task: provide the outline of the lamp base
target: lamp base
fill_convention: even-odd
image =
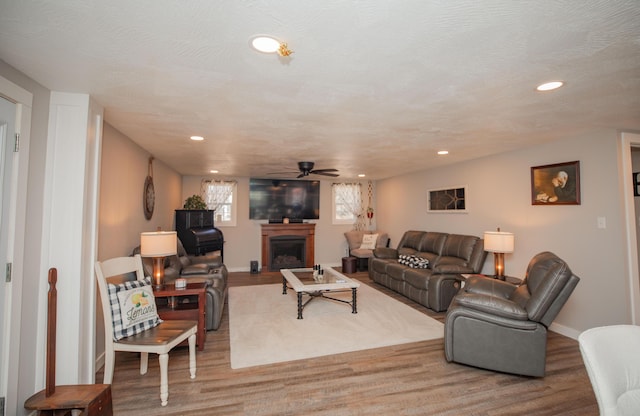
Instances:
[[[496,278],[500,280],[505,280],[504,269],[504,253],[499,253],[495,252],[494,254],[494,258],[495,278]]]
[[[164,287],[164,257],[153,257],[153,289],[160,289]]]

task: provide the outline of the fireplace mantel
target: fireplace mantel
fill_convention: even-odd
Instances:
[[[262,230],[261,247],[262,257],[262,261],[261,265],[264,272],[270,271],[270,263],[271,259],[270,246],[270,238],[282,236],[304,236],[306,239],[305,267],[313,267],[314,263],[314,259],[315,223],[291,223],[289,224],[261,224]]]

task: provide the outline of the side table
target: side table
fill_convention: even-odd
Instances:
[[[156,299],[156,305],[160,318],[164,320],[194,320],[198,322],[197,327],[196,342],[199,350],[203,350],[206,337],[205,321],[206,299],[206,282],[198,282],[196,283],[188,283],[185,288],[176,288],[174,284],[166,284],[159,288],[154,290],[154,295]]]

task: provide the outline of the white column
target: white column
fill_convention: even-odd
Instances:
[[[56,92],[51,93],[45,174],[43,229],[42,264],[41,277],[46,280],[48,269],[54,266],[58,271],[58,291],[56,373],[56,384],[92,383],[94,379],[94,364],[95,281],[93,270],[96,250],[99,162],[103,109],[92,103],[88,95]],[[49,287],[45,284],[40,294],[41,304],[46,305],[46,291]],[[44,324],[47,310],[43,310],[38,321]],[[44,346],[47,339],[39,340],[39,346]]]

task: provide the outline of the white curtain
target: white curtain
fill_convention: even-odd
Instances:
[[[201,185],[201,194],[202,194],[208,209],[217,210],[222,205],[226,203],[230,195],[232,195],[237,182],[235,181],[228,181],[202,180]]]
[[[336,200],[336,208],[340,207],[353,216],[354,220],[354,230],[363,230],[365,227],[365,215],[362,198],[362,191],[360,183],[333,183]]]

